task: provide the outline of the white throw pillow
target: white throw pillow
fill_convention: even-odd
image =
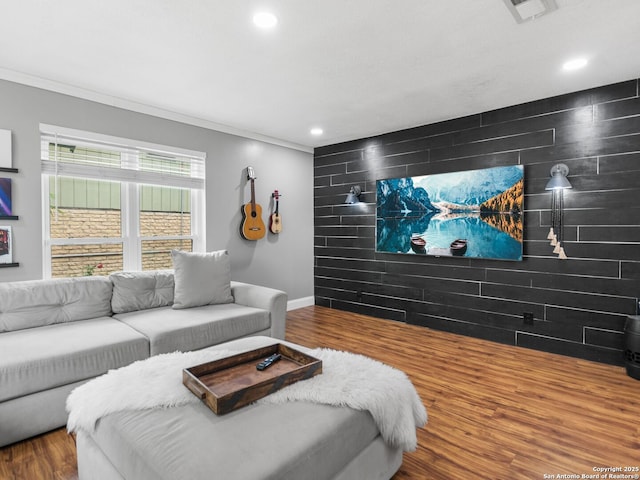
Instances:
[[[172,250],[171,254],[173,262],[175,287],[173,309],[180,309],[212,304],[230,303],[234,301],[230,286],[230,260],[226,250],[204,253],[196,253]]]

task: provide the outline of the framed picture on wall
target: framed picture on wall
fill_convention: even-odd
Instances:
[[[11,131],[2,129],[0,132],[0,168],[11,169],[12,165],[12,152],[11,135]]]
[[[10,178],[0,178],[0,216],[12,216],[12,186]]]
[[[0,226],[0,264],[13,263],[12,250],[12,228],[9,226]]]
[[[381,180],[377,180],[376,241],[376,251],[381,252],[418,254],[442,257],[447,256],[521,261],[523,252],[524,170],[523,165],[513,165],[466,171]]]

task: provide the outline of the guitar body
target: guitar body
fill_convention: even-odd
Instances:
[[[266,232],[266,228],[262,218],[262,209],[260,205],[256,204],[252,206],[251,202],[242,206],[241,211],[243,217],[240,232],[244,239],[255,241],[263,238]]]
[[[275,234],[279,234],[282,230],[281,218],[279,214],[275,213],[271,215],[270,220],[270,231]]]
[[[279,199],[280,193],[276,189],[272,195],[275,202],[275,209],[274,213],[270,217],[270,231],[274,234],[279,234],[282,230],[281,217],[279,213]]]
[[[252,167],[247,167],[247,177],[251,182],[251,202],[248,203],[242,206],[241,211],[243,218],[240,227],[240,234],[245,239],[253,241],[263,238],[266,232],[265,224],[262,219],[262,209],[260,205],[255,202],[255,191],[254,180],[256,178]]]

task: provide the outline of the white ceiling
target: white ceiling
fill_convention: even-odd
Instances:
[[[517,24],[502,0],[114,0],[21,0],[5,3],[0,18],[0,78],[15,81],[221,130],[309,150],[315,147],[454,118],[547,97],[640,77],[640,0],[557,0],[558,10],[531,22]],[[272,31],[258,31],[251,22],[254,11],[267,8],[279,17],[279,25]],[[562,72],[562,62],[576,56],[587,56],[588,67],[570,74]],[[308,132],[313,125],[323,127],[324,135],[315,138]]]

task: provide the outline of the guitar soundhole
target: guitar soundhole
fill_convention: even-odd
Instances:
[[[257,215],[257,212],[256,211],[252,211],[251,214],[251,215],[254,219]]]

